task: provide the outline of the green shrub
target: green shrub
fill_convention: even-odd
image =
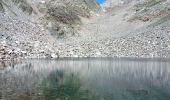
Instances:
[[[32,14],[33,10],[33,8],[31,6],[27,1],[28,0],[12,0],[12,2],[18,6],[20,7],[18,8],[21,8],[23,12],[28,12],[26,13]]]
[[[62,7],[58,7],[54,8],[52,7],[48,8],[48,13],[50,16],[51,17],[57,21],[58,21],[65,24],[73,24],[77,21],[80,21],[80,19],[76,13],[71,10],[67,9],[66,8],[61,6]]]
[[[160,0],[150,0],[145,3],[146,7],[151,7],[156,5],[160,3],[162,1]]]
[[[94,11],[96,7],[97,10],[97,6],[94,1],[96,0],[94,0],[60,0],[51,0],[48,2],[43,6],[43,10],[45,6],[47,10],[45,17],[46,21],[48,24],[45,25],[48,25],[50,21],[51,22],[53,23],[48,28],[50,32],[52,35],[56,35],[58,37],[70,37],[70,35],[73,35],[77,33],[75,27],[76,25],[80,25],[81,24],[81,20],[80,16],[83,17],[89,18],[90,16],[90,11]],[[93,4],[93,8],[92,6]]]
[[[2,5],[2,0],[0,0],[0,12],[4,12],[3,3]]]

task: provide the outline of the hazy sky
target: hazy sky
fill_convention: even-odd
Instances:
[[[106,1],[104,0],[97,0],[95,1],[99,4],[102,4]]]

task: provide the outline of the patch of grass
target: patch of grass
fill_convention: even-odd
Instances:
[[[148,9],[158,4],[161,4],[159,3],[163,1],[160,0],[150,0],[146,1],[144,3],[135,5],[135,10],[137,11],[146,12],[148,11]],[[142,10],[143,11],[141,11],[141,10]]]
[[[0,0],[0,12],[4,12],[4,9],[2,4],[2,0]]]
[[[150,25],[151,26],[156,26],[163,23],[168,21],[169,19],[170,21],[170,14],[167,14],[167,15],[161,18],[156,22]]]
[[[150,0],[146,2],[145,5],[147,7],[151,7],[156,5],[160,3],[162,1],[160,0]]]
[[[51,0],[47,5],[48,6],[46,6],[48,10],[48,14],[54,17],[56,17],[56,20],[61,22],[65,24],[78,24],[74,22],[79,22],[80,20],[79,16],[85,17],[89,18],[90,16],[90,11],[95,9],[96,7],[97,9],[97,5],[95,4],[95,0],[77,0],[57,1],[59,2]],[[60,2],[64,5],[57,5],[57,6],[53,4],[59,3],[57,2],[61,3]]]
[[[12,11],[10,12],[16,16],[18,15],[11,9],[11,7],[2,0],[1,0],[1,4],[3,8],[4,12],[5,10],[5,8],[9,10],[10,11]]]
[[[50,16],[51,17],[57,21],[65,24],[73,24],[77,22],[75,21],[80,21],[80,19],[76,13],[71,10],[67,9],[66,8],[61,6],[62,7],[57,7],[55,8],[51,7],[48,9],[48,13]]]
[[[33,10],[33,9],[29,3],[28,4],[27,0],[12,0],[13,3],[19,6],[19,8],[21,8],[23,12],[28,12],[26,13],[32,14]]]
[[[77,26],[76,28],[77,24],[78,26],[82,24],[81,22],[81,18],[79,17],[84,17],[89,18],[90,16],[90,11],[94,10],[96,6],[96,8],[97,10],[97,5],[95,5],[95,0],[66,0],[68,1],[63,0],[59,1],[52,0],[45,5],[44,6],[46,7],[47,11],[45,16],[45,20],[46,18],[48,24],[46,25],[49,25],[49,22],[53,22],[52,23],[48,28],[51,34],[56,35],[58,37],[68,37],[76,34],[77,33],[76,30]],[[58,5],[55,4],[57,3]],[[93,8],[92,6],[93,4]]]

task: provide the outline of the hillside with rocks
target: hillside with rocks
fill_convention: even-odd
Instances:
[[[70,57],[132,57],[155,58],[170,58],[170,0],[122,0],[116,3],[116,0],[106,0],[106,3],[100,6],[95,3],[95,0],[0,0],[0,60],[7,60],[17,58],[47,58]]]
[[[89,0],[54,0],[44,0],[46,1],[40,0],[35,1],[33,0],[1,0],[0,3],[0,55],[0,59],[5,60],[21,57],[40,58],[58,58],[58,53],[55,48],[54,46],[56,39],[61,38],[65,38],[77,34],[76,29],[80,25],[82,24],[80,18],[83,17],[88,18],[91,16],[92,12],[98,9],[98,8],[97,4],[93,1]]]

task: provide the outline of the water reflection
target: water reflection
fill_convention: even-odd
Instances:
[[[57,100],[55,99],[62,100],[96,100],[95,97],[92,92],[87,89],[86,89],[82,87],[81,86],[80,78],[76,75],[72,74],[74,73],[66,75],[64,72],[65,71],[58,71],[51,73],[45,80],[44,79],[42,83],[43,95],[44,95],[46,100]]]
[[[21,64],[18,64],[13,67],[8,67],[0,71],[0,98],[3,98],[5,100],[169,100],[170,96],[170,60],[138,59],[68,59],[62,60],[29,60],[25,61]]]

